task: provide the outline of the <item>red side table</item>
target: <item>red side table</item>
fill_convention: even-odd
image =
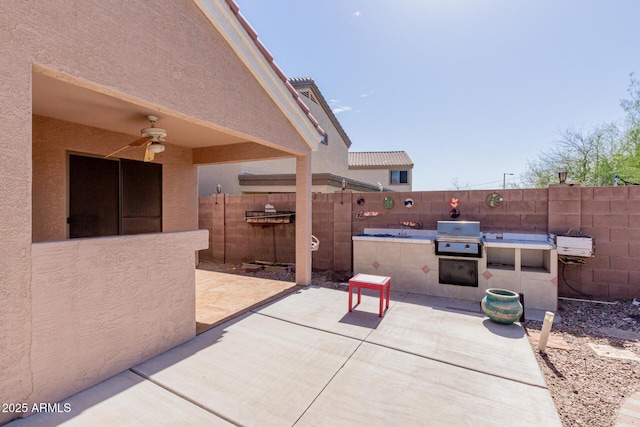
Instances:
[[[386,308],[389,309],[390,285],[391,278],[389,277],[358,273],[349,280],[349,312],[353,311],[352,300],[352,292],[355,287],[358,291],[358,299],[357,303],[360,304],[361,300],[361,289],[363,288],[375,290],[378,290],[380,295],[379,310],[379,317],[383,317],[383,303],[385,294],[386,292]]]

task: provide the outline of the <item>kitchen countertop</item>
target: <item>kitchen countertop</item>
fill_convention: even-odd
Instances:
[[[362,234],[352,236],[352,241],[383,241],[392,243],[408,243],[429,244],[433,244],[436,236],[421,236],[409,235],[387,234]]]
[[[555,249],[555,245],[545,241],[530,240],[522,239],[500,239],[492,240],[486,239],[488,240],[483,240],[485,246],[490,247],[518,248],[531,249],[535,249],[548,250]]]
[[[433,244],[436,238],[436,230],[409,230],[387,229],[365,229],[365,233],[352,236],[352,241],[381,241],[397,243],[408,243]],[[546,235],[536,234],[494,233],[483,233],[483,237],[481,240],[486,247],[493,247],[549,250],[557,248],[554,244],[549,242]]]

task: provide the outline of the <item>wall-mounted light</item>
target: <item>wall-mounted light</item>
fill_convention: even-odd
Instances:
[[[342,179],[341,188],[341,204],[343,204],[343,200],[344,192],[347,187],[347,184],[346,179]]]
[[[216,200],[215,204],[218,204],[217,198],[219,193],[220,194],[222,192],[222,188],[221,184],[218,184],[216,188],[216,192],[217,192],[216,196]]]
[[[567,172],[566,171],[562,171],[558,173],[559,181],[560,184],[565,184],[567,176]]]

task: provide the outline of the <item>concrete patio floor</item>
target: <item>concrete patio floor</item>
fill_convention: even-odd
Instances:
[[[98,425],[154,425],[333,426],[452,426],[529,426],[533,425],[562,426],[522,326],[516,324],[507,326],[494,324],[478,312],[478,303],[393,292],[391,305],[382,319],[377,316],[378,296],[363,293],[362,303],[349,314],[346,292],[318,287],[304,287],[291,294],[210,329],[188,342],[66,400],[71,409],[68,413],[40,414],[14,422],[9,426]]]

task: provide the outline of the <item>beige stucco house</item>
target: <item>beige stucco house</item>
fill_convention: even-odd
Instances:
[[[312,192],[317,193],[327,193],[341,191],[344,179],[345,190],[359,192],[379,191],[378,182],[383,183],[385,191],[410,191],[410,181],[401,185],[390,185],[390,178],[385,175],[381,177],[380,164],[359,164],[352,168],[350,148],[353,144],[312,78],[293,78],[288,80],[295,89],[325,132],[325,136],[312,156]],[[204,196],[216,194],[218,187],[227,194],[284,193],[295,192],[295,164],[292,158],[266,161],[255,161],[223,165],[201,166],[199,170],[199,195]],[[412,170],[413,165],[405,152],[399,152],[404,153],[402,171]],[[391,159],[387,152],[383,152],[380,160]]]
[[[296,282],[309,285],[311,277],[311,151],[316,150],[324,132],[231,0],[197,0],[41,2],[0,1],[0,151],[0,326],[0,402],[21,403],[56,402],[190,339],[195,336],[195,252],[208,246],[208,232],[198,229],[197,165],[264,159],[292,158],[296,177]],[[143,162],[147,144],[135,143],[150,125],[147,115],[158,116],[152,134],[163,128],[167,138],[153,140],[166,148],[151,161]],[[0,412],[0,425],[24,413]]]
[[[349,172],[349,176],[355,179],[367,182],[376,182],[387,191],[409,192],[412,191],[412,178],[413,162],[405,151],[383,151],[379,152],[349,152],[348,156]]]

